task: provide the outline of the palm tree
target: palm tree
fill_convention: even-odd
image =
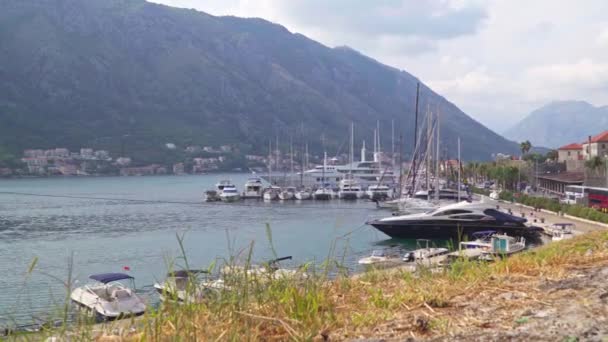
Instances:
[[[532,145],[529,140],[527,140],[525,141],[520,143],[520,149],[522,153],[522,156],[526,154],[531,150],[532,146]]]

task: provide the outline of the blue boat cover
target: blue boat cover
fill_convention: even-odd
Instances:
[[[111,282],[126,279],[133,279],[133,277],[129,275],[122,273],[103,273],[101,274],[95,274],[90,276],[89,278],[105,284]]]

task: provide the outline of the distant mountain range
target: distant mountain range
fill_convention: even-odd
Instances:
[[[284,149],[291,138],[298,144],[307,139],[312,150],[334,152],[347,141],[350,122],[356,123],[356,140],[366,139],[371,147],[373,126],[380,120],[384,151],[389,149],[391,120],[396,122],[397,137],[403,133],[407,152],[411,149],[414,129],[414,103],[417,79],[408,73],[382,64],[347,47],[330,48],[265,20],[213,16],[198,11],[173,8],[138,0],[3,0],[0,15],[0,144],[16,152],[24,148],[87,147],[108,149],[115,154],[122,150],[137,159],[152,161],[165,143],[211,145],[233,144],[242,150],[266,153],[269,141],[277,136]],[[464,159],[488,160],[492,153],[516,153],[519,146],[488,129],[423,84],[420,96],[421,123],[427,107],[441,112],[442,138],[450,156],[456,156],[456,138],[461,136]]]
[[[535,146],[540,146],[552,148],[557,148],[573,142],[582,142],[586,140],[589,135],[595,135],[608,128],[608,106],[596,107],[589,103],[582,101],[560,101],[550,103],[532,112],[520,122],[505,132],[505,136],[516,141],[520,141],[529,140]]]

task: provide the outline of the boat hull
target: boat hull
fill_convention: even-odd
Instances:
[[[467,238],[472,239],[474,233],[483,231],[492,230],[514,236],[521,236],[533,238],[538,238],[541,229],[537,227],[492,225],[487,222],[462,222],[455,224],[451,221],[416,222],[408,221],[407,223],[398,221],[385,221],[377,220],[368,223],[375,228],[393,238],[408,239],[454,239],[459,242]]]
[[[356,192],[339,192],[339,198],[345,200],[356,200],[358,197],[358,193]]]
[[[328,193],[323,193],[325,194],[314,194],[314,199],[317,200],[331,200],[332,196],[332,195]]]

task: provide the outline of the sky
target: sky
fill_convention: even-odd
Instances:
[[[596,105],[608,105],[608,0],[573,0],[447,0],[153,0],[172,6],[197,9],[214,15],[233,15],[243,17],[260,17],[282,25],[291,31],[301,33],[330,47],[349,46],[383,63],[408,71],[459,107],[466,113],[501,134],[532,111],[552,101],[573,100],[584,100]]]

